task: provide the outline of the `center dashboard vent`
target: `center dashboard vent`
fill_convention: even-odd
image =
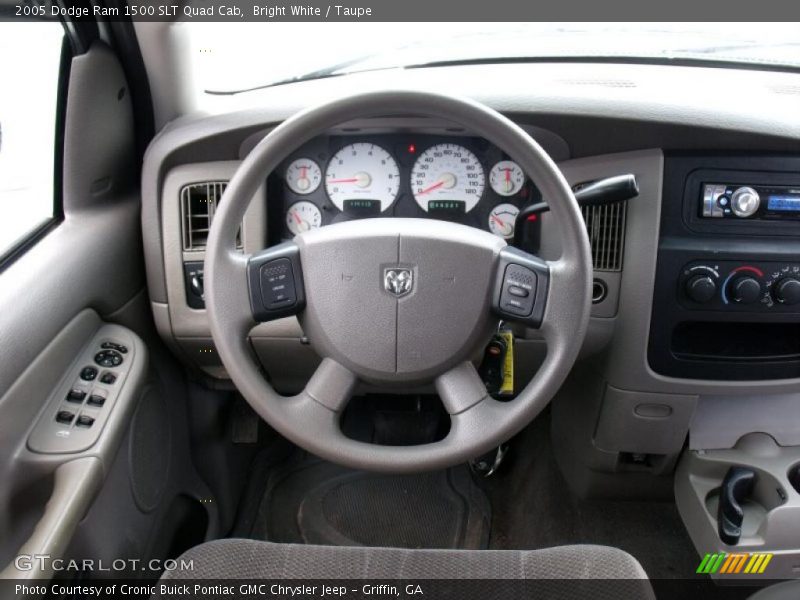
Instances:
[[[228,183],[224,181],[216,181],[189,184],[183,187],[180,192],[181,204],[183,239],[183,251],[196,251],[205,249],[213,217]],[[240,232],[237,236],[237,249],[242,247]]]
[[[582,212],[589,236],[594,269],[598,271],[622,271],[627,201],[625,201],[610,204],[597,206],[586,206],[582,208]]]

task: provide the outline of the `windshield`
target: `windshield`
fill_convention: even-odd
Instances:
[[[194,67],[201,93],[234,93],[292,81],[370,70],[477,61],[531,60],[552,58],[635,59],[658,61],[692,61],[800,68],[800,26],[796,23],[352,23],[284,23],[184,23],[190,38]]]

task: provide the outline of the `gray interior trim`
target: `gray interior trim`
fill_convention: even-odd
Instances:
[[[684,454],[675,475],[675,497],[678,509],[695,546],[699,553],[770,552],[775,554],[761,579],[778,579],[797,578],[796,566],[800,557],[798,542],[800,538],[800,491],[789,481],[789,470],[800,465],[800,447],[780,447],[770,435],[755,433],[742,437],[731,450],[689,451]],[[719,488],[729,469],[734,466],[744,466],[756,472],[754,490],[743,503],[744,516],[741,538],[736,546],[730,546],[720,540],[717,528],[717,517]],[[746,574],[723,575],[718,572],[711,576],[719,579],[748,578]]]
[[[25,514],[10,515],[3,511],[0,525],[4,534],[0,547],[4,559],[27,538],[35,525],[29,520],[34,517],[38,520],[36,493],[62,464],[81,458],[90,457],[97,460],[102,478],[106,474],[128,429],[133,412],[141,392],[147,368],[147,350],[139,337],[128,329],[117,325],[103,324],[93,310],[83,310],[67,325],[39,355],[0,400],[6,418],[0,421],[0,426],[5,430],[0,438],[0,456],[5,457],[0,464],[0,471],[4,484],[0,490],[0,503],[7,505],[11,498],[24,490],[30,494],[30,506]],[[69,453],[40,453],[31,451],[26,444],[38,421],[48,426],[56,404],[61,402],[63,392],[73,384],[88,355],[92,355],[102,339],[125,339],[130,348],[128,370],[125,380],[120,381],[112,412],[109,405],[104,424],[98,421],[97,440],[89,447]],[[31,402],[31,398],[40,398],[41,402]],[[70,469],[63,473],[74,472]]]
[[[698,403],[690,424],[689,447],[693,450],[725,449],[733,447],[741,437],[748,433],[759,432],[770,435],[781,446],[800,446],[800,393],[793,394],[753,395],[742,396],[714,395],[703,396]]]
[[[93,456],[64,462],[55,469],[53,490],[45,511],[28,540],[19,549],[16,555],[29,557],[36,556],[46,556],[53,559],[63,556],[79,523],[82,519],[100,488],[103,476],[103,468],[100,460]],[[32,568],[28,570],[19,570],[13,561],[0,574],[0,578],[9,579],[48,579],[53,576],[52,561],[37,561],[32,561]]]
[[[180,166],[170,170],[165,179],[162,196],[162,216],[167,297],[172,337],[202,337],[210,334],[205,310],[190,308],[187,304],[183,265],[184,261],[204,261],[205,251],[184,252],[182,248],[182,224],[180,204],[180,190],[187,184],[207,181],[230,180],[240,164],[240,161],[219,161]],[[266,244],[266,197],[263,185],[254,196],[243,219],[242,238],[244,253],[251,254],[264,248]]]

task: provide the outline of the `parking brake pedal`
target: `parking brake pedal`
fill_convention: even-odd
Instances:
[[[744,517],[742,502],[752,493],[757,475],[753,470],[742,467],[730,467],[720,487],[718,514],[718,529],[720,540],[729,545],[737,545],[741,536],[741,528]]]

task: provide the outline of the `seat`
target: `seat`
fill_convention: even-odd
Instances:
[[[750,600],[795,600],[800,597],[800,580],[791,580],[776,584],[766,587],[748,598]]]
[[[539,580],[526,589],[525,597],[570,599],[579,598],[626,600],[651,599],[655,597],[645,572],[636,559],[622,550],[598,545],[574,545],[535,550],[441,550],[322,546],[274,543],[242,539],[226,539],[201,544],[184,553],[177,561],[192,561],[193,569],[167,571],[161,581],[170,582],[183,579],[240,579],[259,580],[296,579],[302,581],[314,579],[406,580],[409,584],[420,580],[453,579],[478,579],[489,580],[506,579]],[[480,592],[471,583],[466,596],[509,598],[509,588],[492,584]]]

